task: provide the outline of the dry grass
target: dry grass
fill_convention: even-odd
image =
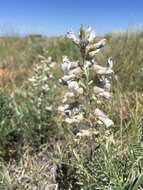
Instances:
[[[143,32],[129,32],[125,33],[108,34],[106,37],[109,43],[106,47],[104,53],[99,56],[99,61],[104,63],[108,56],[112,56],[115,63],[114,66],[115,75],[112,90],[114,95],[112,100],[106,109],[115,123],[115,127],[114,130],[116,138],[116,143],[120,151],[118,155],[124,156],[128,145],[134,144],[138,143],[141,129],[140,127],[143,117],[143,113],[142,109],[143,103],[143,76],[142,72],[143,64]],[[59,134],[59,132],[55,132],[51,139],[54,138],[50,142],[46,139],[47,143],[36,147],[29,143],[29,135],[27,139],[28,128],[24,129],[24,114],[18,110],[12,119],[9,132],[5,135],[6,144],[2,143],[1,146],[5,148],[5,154],[1,148],[2,162],[5,166],[5,175],[8,178],[2,178],[0,186],[1,190],[55,190],[59,189],[57,182],[57,166],[64,157],[67,163],[72,156],[72,150],[68,150],[68,154],[66,151],[68,144],[72,144],[75,149],[74,144],[67,134],[69,132],[67,126],[62,126],[65,131]],[[56,62],[60,63],[62,55],[67,55],[74,59],[79,58],[79,52],[76,47],[71,44],[67,39],[59,38],[47,39],[49,38],[38,36],[39,37],[32,36],[24,38],[0,38],[0,75],[1,79],[0,83],[2,88],[7,92],[8,96],[15,96],[13,101],[14,107],[18,108],[25,103],[25,107],[28,103],[26,95],[28,87],[27,80],[33,73],[33,64],[37,62],[37,55],[43,53],[41,48],[45,47],[49,49],[49,54],[53,57]],[[20,131],[21,135],[17,138],[22,138],[22,144],[18,140],[15,144],[15,138],[9,139],[9,133],[14,130]],[[60,85],[56,82],[57,85],[55,101],[58,106],[62,92]],[[60,65],[57,64],[54,73],[54,80],[57,81],[61,76]],[[38,130],[35,132],[33,126],[37,124],[34,120],[30,123],[36,139],[40,134]],[[57,150],[54,146],[60,142],[62,148]],[[65,180],[70,178],[70,172],[68,177],[62,176]],[[83,159],[81,162],[79,166],[83,165]],[[33,116],[27,115],[28,119]],[[56,125],[53,122],[51,126]],[[32,141],[33,137],[32,135],[30,140]],[[65,190],[74,189],[74,187]],[[60,122],[57,118],[57,123]],[[7,183],[9,183],[9,189],[8,187]]]

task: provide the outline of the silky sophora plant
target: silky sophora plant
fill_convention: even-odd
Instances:
[[[94,127],[102,124],[108,127],[112,126],[114,123],[103,110],[104,105],[106,104],[107,100],[110,100],[112,96],[110,92],[112,76],[113,72],[112,67],[113,67],[113,63],[111,58],[108,59],[105,67],[101,66],[97,61],[96,57],[97,55],[105,45],[107,39],[101,39],[97,42],[96,34],[91,27],[85,29],[81,27],[78,35],[72,32],[67,32],[67,38],[71,39],[75,45],[79,48],[81,55],[81,60],[75,61],[70,61],[67,56],[63,56],[61,67],[64,75],[60,80],[60,83],[67,86],[66,92],[64,92],[62,101],[62,105],[60,106],[60,110],[62,114],[64,121],[68,123],[82,128],[81,126],[87,126]],[[87,130],[85,128],[80,130],[80,134],[88,135]]]
[[[41,109],[49,110],[50,111],[52,109],[49,101],[49,96],[51,92],[51,89],[50,82],[53,77],[51,70],[54,66],[55,64],[56,63],[52,61],[52,57],[48,55],[48,51],[45,49],[43,49],[44,55],[38,55],[39,62],[36,62],[34,66],[34,73],[33,77],[29,79],[29,80],[31,84],[31,94],[34,98],[36,105],[37,109],[38,110],[40,115]],[[48,101],[47,99],[48,98]]]

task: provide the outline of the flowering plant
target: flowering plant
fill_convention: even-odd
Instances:
[[[103,124],[108,127],[112,126],[114,123],[102,109],[107,101],[111,99],[112,96],[110,92],[112,76],[113,72],[113,63],[112,58],[108,59],[106,66],[101,66],[97,61],[96,56],[102,49],[105,45],[107,39],[101,39],[97,42],[96,38],[96,34],[91,27],[85,29],[81,26],[80,30],[78,35],[72,32],[67,32],[67,38],[71,39],[75,45],[79,48],[81,55],[81,61],[70,61],[67,56],[63,56],[63,60],[61,66],[64,76],[60,79],[60,83],[67,86],[67,91],[63,94],[62,104],[59,108],[62,114],[64,121],[69,124],[77,126],[80,131],[78,131],[78,135],[84,135],[80,133],[88,134],[85,128],[85,126],[95,127],[99,124]]]
[[[51,92],[51,89],[50,82],[53,77],[51,70],[54,66],[55,64],[56,63],[52,61],[52,57],[50,56],[48,56],[48,52],[45,48],[44,51],[44,55],[40,55],[38,56],[40,63],[38,62],[35,63],[34,72],[34,74],[32,78],[29,78],[29,82],[31,83],[31,89],[32,95],[36,100],[37,110],[41,111],[41,109],[49,110],[49,112],[52,108],[50,103],[52,102],[48,101],[47,102],[47,98]]]
[[[23,120],[24,125],[27,130],[27,136],[36,143],[41,143],[41,141],[43,142],[52,135],[53,131],[58,129],[56,127],[55,116],[53,99],[55,98],[55,92],[56,84],[53,85],[54,75],[53,77],[53,72],[52,70],[55,65],[55,63],[49,55],[47,49],[43,49],[43,53],[42,55],[38,55],[38,62],[35,63],[34,68],[34,75],[30,78],[29,79],[29,88],[26,100],[26,104],[23,105],[24,109],[23,110]]]

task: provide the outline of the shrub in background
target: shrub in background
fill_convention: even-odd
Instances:
[[[13,130],[12,119],[14,115],[14,110],[13,106],[12,99],[6,95],[4,93],[1,89],[0,92],[0,148],[1,154],[4,154],[6,150],[5,149],[6,147],[5,146],[8,140],[7,136],[8,136],[11,131]]]
[[[21,112],[23,116],[22,117],[22,125],[24,128],[25,134],[29,139],[31,141],[36,145],[39,145],[45,143],[48,139],[52,138],[55,133],[53,132],[58,129],[57,128],[56,120],[55,115],[55,100],[54,102],[55,95],[55,91],[56,85],[54,85],[52,81],[53,77],[51,69],[55,66],[55,62],[53,62],[51,57],[47,55],[47,49],[44,49],[44,54],[38,56],[40,62],[36,62],[34,66],[34,74],[32,78],[29,78],[29,83],[28,92],[25,99],[23,106],[22,104]]]

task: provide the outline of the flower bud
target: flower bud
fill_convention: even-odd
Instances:
[[[110,93],[106,91],[102,88],[95,86],[94,86],[93,90],[96,96],[98,97],[102,97],[108,99],[112,98],[111,97],[111,94]]]
[[[113,121],[110,119],[108,117],[104,112],[97,108],[96,108],[94,112],[95,115],[99,120],[100,121],[106,126],[109,127],[113,125],[114,125]]]
[[[102,75],[108,75],[113,73],[113,70],[111,68],[107,67],[103,67],[99,65],[95,64],[94,64],[92,68],[93,68],[93,70],[97,73],[95,74]]]
[[[75,93],[78,92],[79,88],[79,84],[75,81],[68,81],[68,87],[70,91]]]

